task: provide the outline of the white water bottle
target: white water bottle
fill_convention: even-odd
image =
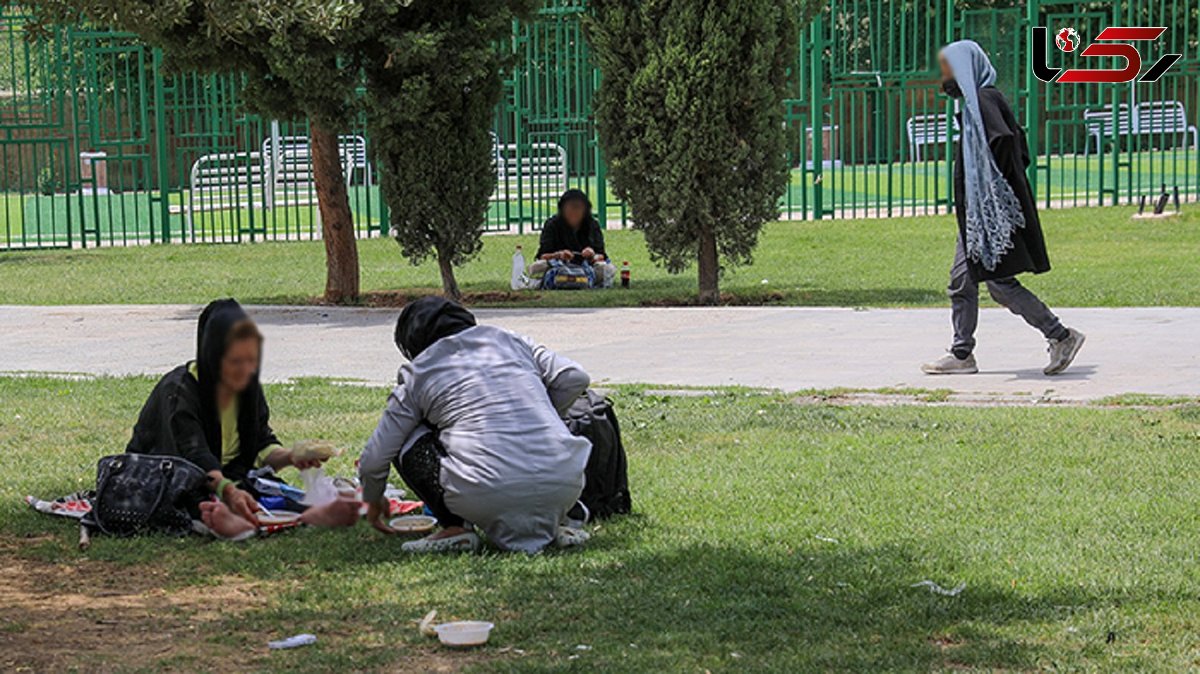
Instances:
[[[510,285],[512,290],[520,290],[526,286],[525,277],[525,259],[523,253],[522,247],[518,245],[512,258],[511,278]]]

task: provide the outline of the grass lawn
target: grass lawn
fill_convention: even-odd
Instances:
[[[203,303],[222,295],[257,303],[305,303],[324,290],[324,250],[321,242],[197,246],[174,245],[88,250],[0,253],[0,302],[23,304],[162,303]],[[951,217],[950,216],[773,223],[764,230],[753,266],[727,269],[722,283],[731,303],[861,306],[940,306],[946,304],[944,291],[957,233]],[[1131,221],[1129,208],[1093,208],[1046,211],[1044,221],[1054,272],[1026,280],[1052,306],[1123,306],[1200,305],[1200,284],[1180,282],[1200,259],[1200,215],[1192,208],[1182,218]],[[536,250],[536,236],[487,236],[482,254],[457,271],[460,283],[477,306],[631,306],[690,302],[695,295],[695,272],[673,276],[651,263],[640,232],[612,231],[607,236],[613,258],[632,262],[633,290],[582,293],[507,292],[510,259],[516,244],[522,244],[530,257]],[[440,291],[440,278],[432,262],[414,267],[402,257],[398,246],[388,238],[360,242],[363,291],[404,296]],[[375,297],[366,301],[396,302],[396,297]]]
[[[82,381],[0,377],[0,598],[0,662],[5,668],[74,669],[434,670],[662,672],[956,670],[1182,671],[1200,666],[1200,602],[1195,534],[1200,524],[1195,477],[1200,471],[1200,407],[1021,408],[863,407],[800,404],[784,396],[732,390],[699,397],[664,398],[633,387],[616,392],[628,446],[637,514],[601,527],[585,551],[532,558],[494,554],[445,558],[403,558],[397,540],[384,539],[363,526],[343,532],[299,531],[239,546],[188,539],[97,539],[87,554],[75,550],[76,527],[29,511],[19,500],[27,493],[49,496],[90,485],[97,457],[120,450],[152,380],[141,378]],[[268,388],[276,428],[286,440],[321,435],[355,449],[364,442],[385,399],[383,390],[306,381]],[[447,618],[496,621],[492,645],[473,652],[449,652],[418,636],[413,622],[432,608]],[[303,632],[319,635],[316,647],[268,654],[266,640]],[[967,587],[956,597],[939,596],[912,584],[925,580]],[[334,472],[349,473],[352,456],[336,459]]]

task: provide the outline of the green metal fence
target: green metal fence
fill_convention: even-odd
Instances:
[[[832,0],[798,36],[801,47],[785,118],[791,140],[792,181],[780,207],[785,218],[884,217],[949,211],[950,161],[955,134],[952,103],[938,93],[936,50],[947,41],[968,37],[983,43],[998,68],[1000,81],[1025,121],[1035,160],[1031,171],[1039,201],[1046,207],[1131,203],[1165,185],[1190,201],[1200,198],[1200,141],[1196,134],[1200,72],[1200,0],[1063,3],[959,0]],[[160,52],[143,46],[131,35],[79,28],[59,30],[44,41],[25,40],[25,16],[19,5],[2,4],[0,19],[0,249],[309,239],[321,236],[303,120],[265,120],[242,112],[238,77],[166,73]],[[600,81],[581,28],[587,0],[549,0],[533,19],[515,25],[506,46],[515,57],[494,123],[497,182],[486,224],[490,231],[534,230],[553,212],[558,195],[569,186],[586,189],[609,227],[628,225],[628,213],[610,194],[592,114],[592,96]],[[1104,27],[1120,25],[1168,26],[1160,42],[1141,46],[1146,69],[1165,51],[1184,55],[1171,71],[1155,84],[1093,85],[1042,84],[1031,75],[1030,27],[1074,27],[1088,42]],[[360,236],[376,236],[387,229],[368,137],[360,124],[341,131],[350,194]],[[1075,64],[1052,48],[1047,52],[1067,67]]]
[[[1136,203],[1142,195],[1178,190],[1184,200],[1200,198],[1200,140],[1197,136],[1200,17],[1197,0],[1070,3],[939,0],[833,0],[803,32],[795,97],[787,102],[787,120],[793,136],[793,178],[783,206],[784,213],[796,218],[895,216],[948,211],[950,202],[952,145],[957,133],[952,104],[939,91],[936,57],[939,46],[956,39],[973,38],[988,51],[999,73],[998,86],[1010,97],[1026,125],[1034,159],[1031,175],[1039,202],[1046,207]],[[1156,44],[1140,44],[1144,72],[1165,52],[1184,56],[1158,83],[1095,85],[1045,84],[1035,78],[1030,65],[1033,26],[1047,26],[1051,35],[1059,28],[1074,27],[1087,43],[1107,26],[1167,26],[1169,31]],[[1051,45],[1046,53],[1062,67],[1099,67],[1060,53]]]
[[[302,240],[320,237],[319,217],[307,150],[307,123],[302,120],[269,120],[246,114],[239,105],[239,77],[166,73],[160,51],[141,45],[133,35],[80,28],[57,30],[48,41],[28,42],[25,37],[26,16],[19,4],[0,4],[0,188],[5,208],[0,217],[0,249],[38,248],[185,242],[219,243],[264,240]],[[593,193],[603,218],[613,215],[621,222],[622,209],[608,198],[591,111],[591,97],[598,80],[579,21],[587,6],[579,0],[551,0],[534,20],[514,26],[509,48],[515,64],[507,75],[505,99],[496,110],[494,128],[497,184],[487,216],[488,231],[521,231],[537,227],[554,212],[559,194],[570,186]],[[371,143],[361,124],[343,131],[342,146],[352,208],[360,236],[376,236],[386,231],[385,211],[370,155]]]

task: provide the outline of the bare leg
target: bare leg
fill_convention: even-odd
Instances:
[[[215,534],[223,538],[235,538],[253,531],[257,529],[256,525],[239,516],[222,503],[215,501],[200,502],[201,518],[205,525]]]
[[[301,522],[313,526],[329,528],[342,528],[354,526],[359,519],[360,505],[358,500],[340,498],[325,505],[312,507],[306,510],[301,517]]]

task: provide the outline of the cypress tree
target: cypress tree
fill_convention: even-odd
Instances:
[[[491,126],[494,110],[502,94],[501,72],[507,60],[498,44],[511,34],[513,18],[530,10],[531,0],[460,0],[456,2],[416,2],[379,20],[393,29],[377,30],[382,50],[364,63],[367,79],[368,128],[375,145],[375,160],[380,169],[382,194],[390,210],[391,233],[414,265],[432,255],[438,261],[444,293],[455,300],[461,297],[453,269],[469,260],[479,251],[491,193],[495,186]]]
[[[750,263],[761,227],[778,216],[778,204],[789,179],[783,114],[790,67],[796,62],[800,21],[798,0],[594,0],[589,35],[602,75],[595,114],[615,193],[629,204],[636,227],[643,229],[652,258],[675,274],[698,263],[700,303],[718,303],[721,260],[734,264]]]

